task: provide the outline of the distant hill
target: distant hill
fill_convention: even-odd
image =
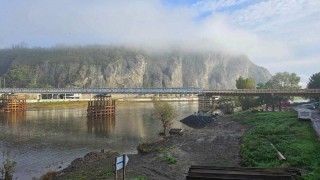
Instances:
[[[84,47],[70,47],[43,49],[44,48],[24,48],[4,49],[0,50],[0,76],[5,76],[7,87],[97,87],[190,87],[213,88],[235,88],[235,81],[239,76],[248,77],[253,77],[256,82],[265,82],[272,76],[267,70],[254,64],[244,55],[234,55],[218,52],[202,52],[177,50],[158,52],[149,52],[137,49],[131,48],[104,46],[86,46]]]

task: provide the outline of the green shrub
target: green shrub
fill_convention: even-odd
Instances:
[[[150,143],[141,143],[143,144],[139,144],[137,148],[138,152],[143,154],[144,153],[148,153],[152,151],[152,147]]]
[[[164,158],[167,163],[170,164],[176,164],[177,161],[175,157],[169,156],[165,156]]]

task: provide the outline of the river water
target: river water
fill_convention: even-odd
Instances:
[[[102,149],[124,153],[137,153],[136,146],[141,143],[146,142],[155,141],[159,139],[158,133],[162,131],[161,122],[153,118],[152,113],[152,103],[130,103],[126,104],[118,104],[115,119],[109,119],[91,120],[86,118],[86,107],[78,108],[46,108],[33,110],[29,110],[23,114],[19,113],[18,114],[4,113],[0,114],[0,151],[9,151],[11,155],[11,159],[17,162],[16,171],[13,178],[24,179],[31,179],[34,177],[38,177],[47,172],[60,170],[70,164],[75,158],[82,157],[87,153],[91,151],[99,151]],[[178,112],[178,116],[172,126],[174,128],[182,128],[187,129],[188,127],[178,121],[196,111],[198,106],[197,102],[192,102],[172,102]],[[4,158],[1,153],[0,162],[2,162]]]

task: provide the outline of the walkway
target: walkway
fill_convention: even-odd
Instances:
[[[318,110],[312,110],[311,123],[312,126],[314,130],[317,135],[319,140],[320,140],[320,115]],[[297,110],[301,109],[306,107],[302,107],[306,104],[301,104],[303,105],[300,105],[296,107],[292,108],[296,111],[299,111]]]
[[[315,131],[317,135],[319,140],[320,140],[320,116],[319,111],[316,110],[312,112],[312,118],[311,120],[312,126]]]

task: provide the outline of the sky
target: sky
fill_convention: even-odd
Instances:
[[[93,44],[126,45],[157,48],[165,48],[177,46],[192,48],[245,54],[256,64],[266,68],[273,74],[286,71],[291,73],[295,73],[301,77],[301,85],[305,86],[309,78],[313,74],[320,72],[320,0],[190,0],[76,0],[0,0],[0,48],[9,48],[16,44],[25,43],[30,47],[52,47],[58,45],[84,45]]]

